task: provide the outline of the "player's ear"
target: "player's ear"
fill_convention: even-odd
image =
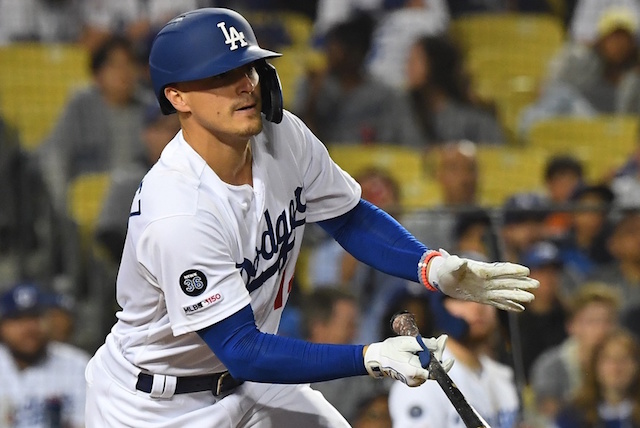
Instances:
[[[175,87],[171,86],[164,87],[164,94],[166,98],[178,112],[189,112],[190,110],[185,98],[184,93]]]

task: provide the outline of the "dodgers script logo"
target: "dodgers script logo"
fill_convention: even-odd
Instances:
[[[301,202],[302,187],[298,187],[294,193],[294,198],[290,200],[288,208],[284,210],[273,220],[268,208],[264,213],[264,220],[266,228],[261,235],[259,243],[260,247],[255,248],[255,257],[253,261],[245,258],[243,262],[235,265],[240,270],[249,292],[256,290],[266,281],[284,268],[288,260],[289,253],[293,250],[295,243],[295,237],[294,232],[296,228],[305,224],[305,219],[295,217],[298,213],[302,214],[306,212],[306,204]],[[263,260],[267,262],[272,260],[276,255],[277,257],[275,261],[258,275],[258,271]]]
[[[240,47],[244,47],[248,45],[245,39],[243,32],[238,32],[235,27],[232,26],[227,30],[225,22],[219,22],[217,25],[223,33],[225,38],[225,44],[231,45],[229,49],[232,51],[238,49],[236,42],[240,42]]]

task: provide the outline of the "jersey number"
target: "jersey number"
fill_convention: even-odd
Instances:
[[[274,309],[278,309],[282,307],[283,306],[284,294],[283,286],[284,284],[286,273],[287,272],[283,271],[282,279],[281,279],[277,295],[274,304]],[[290,294],[292,290],[293,279],[293,275],[288,283],[287,292],[289,294]]]

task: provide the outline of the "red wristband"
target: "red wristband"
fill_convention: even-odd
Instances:
[[[429,283],[427,273],[427,268],[430,260],[434,257],[443,255],[439,251],[431,250],[427,250],[422,256],[418,264],[418,278],[421,284],[422,284],[429,290],[435,292],[439,290]]]

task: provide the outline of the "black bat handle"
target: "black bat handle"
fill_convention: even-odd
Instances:
[[[429,374],[439,385],[445,393],[447,397],[452,404],[467,428],[489,428],[488,424],[486,424],[468,402],[462,393],[458,388],[431,351],[429,351],[430,355],[430,361],[428,367]],[[415,320],[415,316],[407,311],[403,311],[394,315],[391,320],[391,326],[393,331],[398,335],[411,336],[415,337],[419,335],[419,330]]]

